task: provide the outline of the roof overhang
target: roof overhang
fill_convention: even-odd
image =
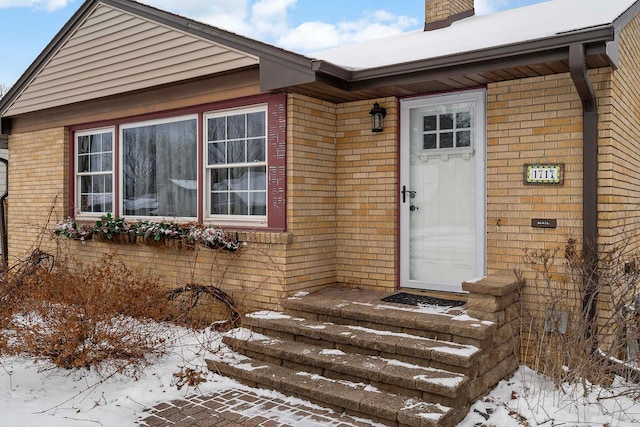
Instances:
[[[379,96],[404,96],[431,91],[455,90],[467,87],[475,87],[502,80],[547,75],[569,71],[569,46],[577,44],[585,45],[587,66],[591,68],[610,66],[616,68],[618,64],[618,42],[614,25],[608,25],[546,38],[492,48],[368,69],[352,70],[321,60],[312,60],[310,65],[313,75],[307,70],[296,75],[291,68],[284,70],[275,64],[268,70],[263,70],[263,90],[289,89],[335,101],[364,99],[375,94]]]

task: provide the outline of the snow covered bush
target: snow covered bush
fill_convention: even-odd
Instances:
[[[112,257],[107,256],[91,264],[69,267],[67,263],[59,262],[50,270],[36,270],[20,284],[22,298],[14,302],[12,319],[4,331],[4,352],[12,354],[26,354],[41,360],[46,360],[62,368],[95,368],[103,372],[127,371],[135,374],[153,356],[163,352],[164,342],[158,329],[164,327],[162,323],[153,321],[165,318],[167,314],[167,302],[166,293],[159,285],[157,279],[134,271]]]

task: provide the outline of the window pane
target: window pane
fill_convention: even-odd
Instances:
[[[456,113],[456,127],[457,129],[464,128],[470,128],[471,124],[471,117],[470,112],[464,112],[460,113]]]
[[[112,137],[111,133],[105,133],[107,134],[102,134],[102,150],[105,152],[110,152],[113,150],[112,145]]]
[[[230,141],[228,144],[228,163],[234,164],[237,163],[246,163],[245,148],[245,140],[235,141]]]
[[[91,157],[90,171],[93,172],[98,172],[102,171],[102,156],[98,154],[92,154]]]
[[[211,191],[228,191],[229,187],[229,176],[228,178],[229,169],[212,169],[211,172]]]
[[[181,217],[195,217],[197,208],[197,119],[181,121],[123,129],[123,215]]]
[[[470,147],[471,139],[471,132],[469,131],[458,131],[460,132],[456,132],[456,146],[459,147]]]
[[[248,215],[248,206],[249,192],[235,192],[230,194],[230,215]]]
[[[219,118],[212,118],[208,120],[208,141],[218,141],[226,139],[225,126],[225,117]]]
[[[106,194],[105,197],[104,209],[103,212],[113,212],[113,198],[111,194]]]
[[[453,114],[443,114],[439,116],[440,118],[440,128],[441,130],[446,129],[453,129]]]
[[[92,188],[92,177],[90,176],[83,176],[80,181],[81,183],[81,187],[80,189],[81,193],[90,193]]]
[[[89,172],[90,170],[90,156],[86,155],[80,155],[78,158],[78,172],[82,173],[83,172]]]
[[[251,192],[251,215],[262,215],[262,216],[266,215],[266,192]]]
[[[102,151],[102,145],[101,141],[102,141],[101,135],[97,134],[99,135],[92,135],[90,136],[90,140],[91,152],[93,153],[97,153]]]
[[[78,139],[78,153],[81,154],[85,154],[90,152],[90,149],[89,136],[80,136]]]
[[[253,167],[255,168],[250,168],[249,173],[249,179],[250,183],[249,188],[251,190],[266,190],[266,167]]]
[[[228,193],[213,193],[211,199],[211,210],[212,214],[224,215],[228,215]]]
[[[423,130],[426,131],[433,131],[437,130],[437,116],[425,116],[423,119]]]
[[[222,142],[216,143],[208,143],[208,165],[222,164],[226,164],[226,143]]]
[[[247,114],[247,122],[248,126],[247,137],[259,137],[265,135],[265,116],[263,112],[258,112],[254,113]]]
[[[446,132],[440,134],[440,148],[449,148],[453,147],[453,132]]]
[[[107,174],[103,176],[105,177],[105,192],[108,193],[112,193],[112,174]]]
[[[92,187],[92,192],[95,193],[104,193],[104,181],[103,176],[95,176],[91,178],[93,178]]]
[[[250,140],[247,145],[248,147],[247,158],[247,162],[261,162],[265,161],[265,139],[258,139],[256,140]]]
[[[245,115],[235,115],[227,118],[227,139],[238,139],[246,137],[245,126]]]
[[[112,158],[111,154],[104,154],[102,155],[102,159],[101,170],[104,171],[111,171],[112,169]]]
[[[425,134],[424,136],[423,149],[436,149],[437,147],[437,135],[435,134]]]
[[[230,172],[230,186],[231,190],[248,190],[249,186],[249,168],[233,168]]]

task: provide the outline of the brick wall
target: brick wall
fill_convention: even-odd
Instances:
[[[640,17],[636,16],[623,30],[620,35],[619,53],[620,61],[619,67],[612,73],[610,105],[605,108],[600,107],[600,115],[610,118],[610,125],[600,130],[601,152],[605,159],[600,168],[601,185],[599,198],[600,208],[601,237],[603,242],[609,244],[622,244],[630,251],[638,251],[640,247],[640,237],[637,231],[640,221],[640,94],[637,90],[640,86]]]
[[[289,96],[287,121],[288,135],[287,155],[288,181],[287,228],[295,237],[287,255],[287,290],[290,294],[300,289],[311,290],[336,282],[336,155],[335,129],[336,109],[334,104],[295,94]]]
[[[8,222],[9,265],[13,265],[31,252],[34,244],[39,237],[43,241],[44,249],[53,251],[53,243],[49,237],[49,232],[58,220],[68,212],[68,133],[63,127],[24,134],[11,135],[9,139],[10,154],[8,212],[7,218]]]
[[[377,101],[388,111],[384,123],[384,131],[380,133],[371,133],[371,119],[369,115],[373,102],[368,101],[340,104],[337,110],[337,237],[336,249],[338,282],[381,290],[392,290],[397,282],[397,249],[398,245],[397,226],[397,187],[398,183],[397,170],[398,151],[397,138],[397,105],[394,97]]]
[[[562,74],[490,84],[488,88],[487,161],[487,261],[489,274],[511,274],[519,270],[527,283],[522,289],[522,317],[525,329],[543,327],[547,310],[553,308],[567,311],[580,306],[577,284],[571,280],[565,258],[565,249],[569,239],[575,239],[577,249],[581,250],[582,226],[582,105],[569,74]],[[600,115],[600,161],[604,166],[610,161],[605,148],[610,142],[607,137],[610,124],[610,68],[589,71],[599,101]],[[564,184],[558,186],[542,185],[525,185],[524,171],[526,163],[564,163]],[[557,229],[532,228],[530,220],[534,218],[558,219]],[[524,333],[522,351],[525,359],[535,356],[534,338]],[[530,258],[537,265],[529,264],[525,256],[527,250],[534,255]],[[601,169],[601,190],[607,186]]]

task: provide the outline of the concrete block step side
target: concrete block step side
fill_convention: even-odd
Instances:
[[[395,355],[409,357],[424,366],[429,366],[431,360],[437,359],[441,363],[452,366],[452,370],[456,371],[455,367],[469,368],[478,362],[482,353],[478,347],[471,345],[422,337],[400,332],[394,332],[350,325],[344,325],[327,322],[312,321],[302,318],[291,317],[283,313],[260,312],[246,315],[244,325],[252,329],[256,329],[268,335],[270,331],[275,332],[275,336],[284,336],[293,339],[307,338],[318,342],[333,343],[336,348],[347,346],[355,351],[363,348],[365,353],[379,355]],[[424,363],[419,362],[424,359]]]
[[[382,422],[391,425],[401,425],[413,427],[452,427],[459,421],[460,411],[442,405],[374,390],[369,386],[361,385],[296,371],[264,362],[257,361],[245,362],[236,365],[221,361],[207,360],[207,364],[210,370],[235,378],[242,382],[268,387],[323,405],[354,415]]]
[[[308,371],[330,376],[347,377],[368,384],[382,384],[381,388],[388,389],[383,385],[389,385],[400,394],[415,396],[417,392],[422,398],[422,392],[441,397],[436,400],[444,405],[465,404],[469,402],[469,379],[464,375],[439,369],[422,367],[393,359],[345,352],[337,349],[328,349],[301,342],[295,342],[275,339],[271,340],[259,339],[255,340],[247,339],[244,335],[239,338],[229,335],[224,337],[223,342],[241,354],[284,365],[288,362],[298,366],[308,366],[315,368]],[[266,358],[259,357],[266,354]]]

